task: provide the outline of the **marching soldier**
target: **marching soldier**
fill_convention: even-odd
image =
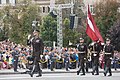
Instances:
[[[97,41],[95,42],[94,43],[94,44],[90,46],[91,56],[93,68],[92,74],[93,76],[96,70],[96,74],[94,75],[99,75],[99,54],[101,50],[101,44]]]
[[[81,71],[81,69],[83,74],[80,75],[85,75],[85,67],[84,63],[85,65],[85,60],[87,56],[87,47],[85,43],[84,44],[84,39],[82,38],[80,38],[80,42],[77,47],[78,51],[78,55],[80,64],[79,70],[77,71],[77,75],[79,75],[80,71]]]
[[[34,30],[33,33],[33,38],[30,38],[33,40],[28,41],[29,43],[27,44],[31,44],[33,49],[33,54],[32,55],[34,60],[33,61],[33,67],[30,73],[30,76],[33,77],[33,75],[36,69],[37,69],[37,70],[39,74],[39,75],[35,77],[39,77],[42,76],[42,71],[39,64],[40,60],[40,55],[42,55],[44,48],[43,42],[41,38],[39,36],[39,30]]]
[[[111,67],[111,61],[113,57],[114,53],[114,49],[112,45],[110,43],[110,39],[107,38],[106,41],[106,43],[103,50],[104,52],[104,57],[105,67],[104,76],[106,76],[109,70],[109,75],[107,76],[112,76]]]

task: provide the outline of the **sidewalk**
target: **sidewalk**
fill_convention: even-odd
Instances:
[[[50,69],[42,69],[42,72],[43,74],[48,73],[46,74],[53,73],[76,73],[78,69],[70,69],[70,71],[66,71],[65,69],[55,69],[54,71],[50,71]],[[12,69],[3,69],[1,70],[0,71],[0,75],[13,74],[26,74],[26,71],[28,71],[28,69],[18,69],[18,72],[14,72],[14,70]],[[112,71],[113,73],[117,73],[120,72],[120,68],[115,71],[113,68]],[[100,73],[103,73],[104,70],[103,69],[99,69]],[[89,74],[92,70],[93,69],[89,69],[89,73],[88,71]]]

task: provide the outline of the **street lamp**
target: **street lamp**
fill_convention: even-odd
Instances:
[[[39,28],[36,27],[40,26],[39,21],[35,21],[37,20],[33,21],[32,22],[32,29],[34,30]]]
[[[39,21],[35,21],[37,20],[33,21],[32,22],[32,29],[31,34],[28,34],[28,39],[27,37],[28,41],[28,45],[29,43],[29,42],[31,39],[33,35],[32,34],[33,31],[39,28],[36,27],[40,26]]]

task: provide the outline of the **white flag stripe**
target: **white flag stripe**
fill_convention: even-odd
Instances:
[[[87,19],[89,25],[91,29],[95,32],[93,25],[90,19],[89,18],[88,16]]]

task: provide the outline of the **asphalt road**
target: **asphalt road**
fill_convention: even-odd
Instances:
[[[29,74],[12,74],[4,75],[0,75],[0,80],[120,80],[120,73],[113,73],[113,76],[109,77],[107,76],[103,76],[103,73],[99,73],[101,74],[96,76],[94,75],[93,75],[90,73],[88,73],[84,76],[76,75],[76,73],[56,73],[58,74],[54,73],[56,74],[43,74],[43,76],[41,77],[36,77],[37,74],[36,74],[32,77],[29,76]]]

